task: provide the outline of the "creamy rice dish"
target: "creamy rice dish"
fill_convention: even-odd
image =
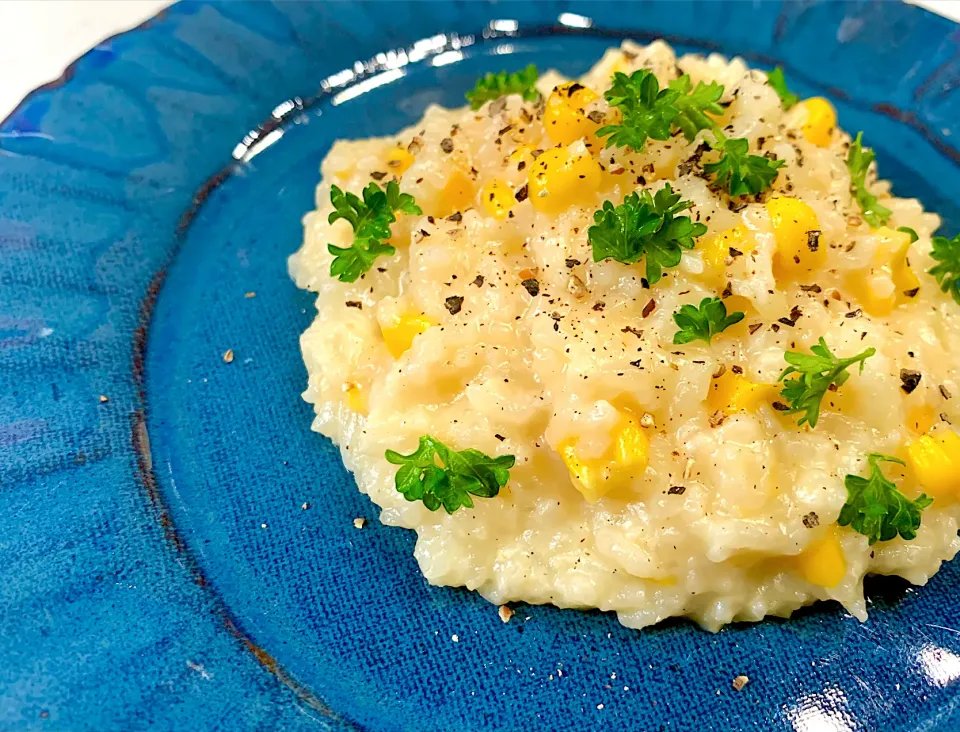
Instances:
[[[289,262],[296,284],[317,294],[317,316],[300,341],[310,380],[303,397],[316,409],[313,429],[335,441],[359,488],[381,508],[381,522],[417,531],[416,559],[430,583],[469,587],[497,605],[515,601],[614,611],[624,625],[638,628],[683,615],[712,630],[734,621],[786,615],[817,600],[833,599],[864,620],[863,576],[897,574],[920,586],[959,550],[960,434],[960,240],[935,235],[940,219],[878,178],[868,140],[842,131],[830,101],[791,95],[782,73],[750,70],[740,58],[678,56],[662,41],[643,47],[627,41],[576,81],[530,69],[485,76],[459,109],[430,106],[420,122],[389,137],[337,142],[323,162],[314,211],[305,216],[305,243]]]

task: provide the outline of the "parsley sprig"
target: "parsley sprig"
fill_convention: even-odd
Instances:
[[[394,254],[396,248],[383,242],[391,236],[390,226],[396,221],[396,212],[415,214],[423,213],[410,194],[400,193],[398,183],[390,180],[383,191],[376,183],[372,182],[362,191],[362,200],[353,193],[345,192],[335,185],[331,187],[331,202],[335,208],[328,218],[330,224],[341,218],[350,223],[354,231],[354,239],[350,247],[339,247],[328,243],[328,251],[334,256],[329,273],[345,282],[353,282],[370,269],[378,256]]]
[[[709,344],[713,336],[721,332],[730,326],[743,320],[745,316],[743,312],[734,312],[728,315],[726,307],[722,300],[716,297],[703,299],[698,306],[687,304],[682,306],[673,316],[673,320],[680,329],[673,337],[673,343],[678,345],[687,344],[694,340],[704,340]]]
[[[888,541],[900,536],[906,540],[915,539],[921,522],[921,512],[932,503],[933,499],[922,493],[916,500],[910,500],[900,492],[895,484],[883,475],[880,462],[889,462],[905,465],[903,461],[897,458],[877,453],[867,455],[871,475],[867,478],[849,474],[845,478],[845,486],[848,492],[848,498],[841,510],[838,520],[840,526],[850,526],[856,531],[868,537],[870,546],[879,541]]]
[[[602,208],[594,213],[595,224],[588,229],[588,239],[592,247],[594,261],[613,259],[629,265],[645,258],[647,282],[651,285],[660,280],[664,268],[675,267],[680,263],[683,249],[692,249],[695,245],[695,238],[705,234],[708,228],[702,223],[694,223],[689,217],[676,215],[694,205],[689,201],[680,201],[681,197],[667,184],[652,196],[648,190],[628,194],[621,205],[615,206],[609,201],[604,202]]]
[[[930,256],[939,263],[929,270],[929,274],[935,277],[942,291],[951,295],[956,302],[960,305],[960,234],[952,239],[936,236],[932,238],[933,248]]]
[[[886,224],[892,214],[891,210],[880,204],[877,197],[868,190],[866,180],[869,169],[875,158],[874,150],[862,146],[862,130],[857,135],[849,150],[846,162],[851,178],[850,190],[861,210],[863,217],[873,229]]]
[[[775,69],[767,74],[767,81],[780,98],[784,110],[788,110],[797,104],[800,100],[799,96],[790,91],[787,86],[785,76],[782,68],[778,65]]]
[[[780,376],[778,381],[784,382],[780,393],[788,402],[788,408],[784,414],[794,414],[803,413],[798,422],[801,427],[806,421],[812,429],[817,423],[823,398],[832,386],[840,387],[849,379],[850,374],[847,369],[858,362],[862,373],[865,360],[876,353],[876,349],[871,347],[856,355],[848,358],[839,358],[831,352],[822,336],[818,344],[811,347],[811,354],[788,351],[783,355],[789,365]],[[795,373],[794,378],[786,379]]]
[[[455,451],[431,435],[422,435],[420,439],[418,449],[410,455],[404,455],[388,449],[384,455],[389,463],[400,466],[395,477],[395,488],[410,502],[421,500],[430,511],[436,511],[441,505],[450,515],[463,506],[470,508],[474,506],[471,496],[487,498],[496,496],[509,479],[509,469],[515,465],[515,456],[509,455],[492,458],[477,450],[471,449]]]
[[[720,160],[703,166],[706,172],[716,174],[716,184],[727,189],[731,196],[760,193],[772,184],[783,161],[748,154],[749,142],[743,138],[728,139],[711,115],[721,115],[724,109],[719,102],[724,90],[723,86],[715,82],[708,84],[701,82],[694,88],[688,74],[670,82],[667,88],[661,90],[656,76],[648,70],[636,70],[629,76],[619,72],[614,75],[612,86],[604,93],[608,103],[621,111],[621,123],[601,127],[596,134],[607,139],[606,146],[628,147],[640,153],[648,139],[667,140],[674,128],[680,130],[689,141],[699,132],[707,129],[712,135],[711,147],[722,153]]]
[[[485,103],[510,94],[520,94],[525,101],[536,101],[538,94],[535,88],[535,84],[538,78],[538,72],[536,66],[531,64],[521,71],[515,72],[502,71],[497,73],[488,73],[477,81],[473,89],[465,93],[472,109],[479,109]]]

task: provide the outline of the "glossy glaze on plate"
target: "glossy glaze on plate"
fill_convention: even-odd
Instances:
[[[310,409],[296,399],[304,377],[295,337],[310,320],[312,303],[287,279],[283,258],[300,244],[299,215],[310,209],[318,162],[336,137],[384,134],[416,119],[431,100],[453,105],[483,70],[536,63],[576,74],[616,38],[665,36],[682,50],[718,50],[763,67],[782,62],[799,93],[831,96],[847,129],[864,129],[896,191],[918,196],[955,233],[960,222],[956,135],[958,64],[953,25],[919,9],[893,4],[655,4],[455,3],[364,5],[265,3],[177,6],[146,27],[104,43],[77,63],[63,81],[31,96],[0,128],[0,511],[5,523],[0,549],[0,728],[20,729],[547,730],[571,729],[928,730],[960,727],[955,683],[960,676],[960,612],[953,595],[959,565],[951,562],[919,593],[893,581],[872,584],[870,621],[863,625],[831,606],[818,606],[794,618],[707,634],[684,622],[639,632],[621,628],[611,616],[522,607],[507,626],[486,602],[463,591],[429,587],[419,578],[410,555],[412,536],[371,523],[357,531],[353,518],[375,518],[374,506],[355,492],[332,447],[309,434]],[[337,87],[315,98],[323,80],[361,60],[442,32],[457,32],[464,60],[434,66],[429,51],[457,51],[447,38],[421,48],[426,56],[362,86]],[[518,20],[520,37],[486,38],[481,31],[494,17]],[[562,12],[590,14],[596,27],[586,31],[554,24]],[[237,144],[275,109],[277,133]],[[739,673],[751,678],[740,692],[730,685]]]

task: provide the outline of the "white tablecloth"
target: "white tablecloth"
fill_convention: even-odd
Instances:
[[[27,92],[43,83],[58,77],[69,63],[105,37],[137,25],[169,4],[170,0],[0,0],[0,112],[0,120],[12,111]],[[918,4],[960,21],[960,0],[914,0]]]

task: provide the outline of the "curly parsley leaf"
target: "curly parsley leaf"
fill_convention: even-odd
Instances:
[[[877,197],[868,190],[866,180],[869,169],[875,158],[874,150],[862,146],[862,130],[857,135],[849,150],[846,162],[851,178],[850,190],[861,210],[863,217],[873,229],[886,224],[892,214],[891,210],[880,204]]]
[[[933,499],[922,493],[916,500],[910,500],[899,491],[895,484],[884,476],[880,467],[880,462],[890,462],[905,465],[903,461],[897,458],[877,453],[867,455],[871,473],[868,478],[849,474],[845,477],[845,486],[848,492],[848,498],[841,510],[838,520],[840,526],[850,526],[856,531],[868,537],[870,546],[878,541],[888,541],[900,536],[906,540],[915,539],[921,522],[921,512],[932,503]]]
[[[716,174],[715,183],[721,187],[726,188],[731,196],[738,196],[746,194],[758,194],[770,186],[777,177],[779,169],[785,161],[749,154],[749,142],[744,138],[728,139],[718,135],[718,141],[712,147],[724,153],[720,160],[714,163],[704,164],[704,172]]]
[[[682,131],[688,141],[692,141],[700,130],[713,130],[717,124],[706,113],[721,115],[724,110],[719,101],[724,91],[724,86],[716,82],[705,84],[701,80],[694,89],[689,75],[685,74],[669,83],[669,88],[680,93],[673,101],[673,105],[677,112],[671,123]]]
[[[613,259],[626,264],[636,263],[643,257],[646,263],[646,279],[651,286],[660,280],[663,269],[677,266],[680,262],[683,249],[693,249],[696,238],[707,232],[707,226],[694,222],[688,217],[675,215],[693,206],[692,202],[680,200],[681,196],[673,191],[668,183],[653,196],[646,190],[628,194],[621,205],[615,206],[609,201],[604,202],[602,208],[594,213],[595,224],[588,229],[588,239],[592,247],[594,261]]]
[[[930,256],[939,263],[929,270],[929,274],[935,277],[942,291],[951,295],[956,302],[960,305],[960,234],[952,239],[936,236],[932,238],[933,249]]]
[[[536,101],[538,94],[535,85],[538,78],[538,71],[535,65],[531,64],[521,71],[515,72],[502,71],[497,73],[488,73],[477,81],[473,89],[465,93],[472,109],[479,109],[486,102],[495,100],[505,95],[518,94],[526,101]]]
[[[421,500],[429,510],[436,511],[441,505],[450,515],[463,506],[470,508],[474,506],[471,496],[487,498],[496,496],[509,479],[509,470],[515,465],[515,456],[509,455],[492,458],[477,450],[471,449],[455,451],[431,435],[422,435],[420,439],[418,449],[410,455],[404,455],[388,449],[384,455],[389,463],[401,466],[395,476],[395,488],[410,502]]]
[[[783,109],[787,110],[796,105],[800,100],[799,96],[793,93],[788,88],[783,70],[779,65],[775,69],[767,74],[767,80],[768,84],[777,94],[781,100]]]
[[[780,376],[778,381],[783,381],[781,395],[787,400],[789,408],[783,413],[788,414],[804,413],[797,423],[802,426],[806,421],[812,429],[817,423],[823,398],[831,387],[841,387],[848,379],[850,375],[847,369],[858,362],[862,373],[865,360],[875,354],[876,350],[871,347],[852,357],[840,359],[831,352],[822,336],[818,344],[811,348],[811,354],[788,351],[783,355],[789,365]],[[786,378],[795,374],[793,379]]]
[[[728,315],[726,307],[722,300],[716,297],[703,299],[698,307],[688,304],[682,306],[673,316],[673,320],[680,329],[673,337],[673,343],[679,345],[686,344],[695,340],[704,340],[709,344],[713,336],[744,319],[744,312],[734,312]]]
[[[680,111],[673,105],[681,93],[676,89],[670,88],[660,89],[658,79],[651,71],[637,70],[628,76],[620,72],[615,72],[611,87],[603,94],[610,105],[619,109],[622,117],[620,124],[606,125],[596,131],[598,137],[609,136],[605,146],[628,147],[637,152],[642,152],[647,139],[666,140],[670,137],[672,123]]]
[[[329,273],[345,282],[353,282],[370,269],[378,256],[394,254],[396,248],[382,242],[391,236],[390,225],[396,221],[395,213],[421,214],[422,212],[410,194],[401,193],[396,181],[389,181],[383,191],[376,183],[371,182],[362,192],[362,200],[354,194],[343,191],[334,184],[331,188],[331,202],[335,210],[327,217],[330,224],[339,219],[348,220],[354,231],[354,239],[350,247],[339,247],[328,243],[328,251],[334,256]]]

